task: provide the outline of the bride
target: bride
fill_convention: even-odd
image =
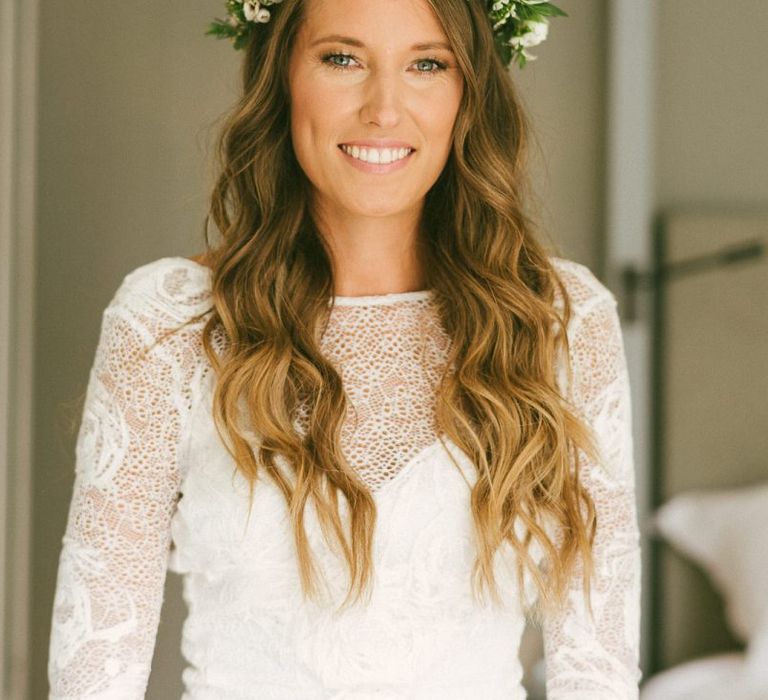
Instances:
[[[51,631],[48,673],[51,698],[142,698],[147,689],[167,568],[182,574],[188,610],[182,638],[184,699],[525,698],[518,648],[527,617],[544,629],[548,699],[637,698],[640,562],[634,488],[629,388],[615,298],[586,267],[547,252],[525,210],[528,125],[507,68],[512,61],[524,65],[558,8],[536,0],[288,0],[261,3],[228,1],[229,18],[214,22],[211,31],[243,48],[243,93],[221,132],[220,169],[208,213],[221,237],[194,259],[169,256],[128,273],[104,313],[76,449],[76,477],[60,559]]]

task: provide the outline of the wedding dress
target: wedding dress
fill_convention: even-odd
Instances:
[[[480,605],[471,595],[470,572],[474,557],[469,493],[475,477],[467,456],[435,430],[431,399],[446,358],[448,339],[438,320],[431,290],[362,297],[336,297],[321,349],[340,371],[352,408],[341,435],[344,454],[372,492],[378,510],[373,553],[374,588],[370,603],[336,613],[348,583],[345,565],[323,540],[313,507],[304,512],[309,541],[325,581],[324,603],[302,599],[290,521],[282,494],[266,477],[255,485],[252,511],[248,519],[248,487],[218,436],[211,413],[214,374],[201,344],[202,319],[191,322],[140,357],[160,336],[210,308],[209,269],[183,257],[161,258],[128,274],[104,312],[76,448],[76,476],[59,565],[47,668],[52,698],[143,698],[146,690],[168,568],[183,575],[188,614],[183,628],[184,700],[517,699],[525,698],[518,650],[533,586],[518,591],[510,546],[500,549],[496,575],[505,606]],[[553,257],[573,300],[574,314],[568,328],[573,376],[568,392],[597,436],[603,464],[584,464],[581,477],[596,502],[598,522],[592,620],[585,611],[580,580],[573,582],[566,611],[543,624],[548,700],[618,700],[638,697],[640,553],[635,503],[629,386],[615,297],[582,264]]]

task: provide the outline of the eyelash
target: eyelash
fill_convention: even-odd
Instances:
[[[343,65],[339,65],[329,60],[335,57],[342,57],[357,60],[355,56],[351,54],[335,52],[329,52],[321,56],[321,61],[335,70],[346,71],[351,66]],[[435,65],[435,69],[427,71],[416,71],[423,75],[428,76],[439,73],[447,69],[448,65],[444,62],[432,57],[426,57],[416,61],[416,63],[430,62]]]

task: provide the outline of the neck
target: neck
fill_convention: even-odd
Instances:
[[[419,229],[420,212],[409,211],[381,217],[330,214],[322,211],[315,218],[318,229],[330,249],[335,283],[334,294],[344,296],[376,295],[416,291],[426,288],[419,251],[421,240]]]

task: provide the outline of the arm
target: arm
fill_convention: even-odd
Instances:
[[[51,630],[48,666],[51,699],[94,698],[126,699],[143,698],[148,680],[162,600],[170,537],[170,520],[177,502],[180,477],[176,455],[182,421],[189,408],[189,380],[195,367],[193,337],[187,327],[142,355],[164,331],[179,325],[171,312],[164,313],[162,303],[124,283],[104,313],[98,345],[89,379],[84,409],[76,446],[75,481],[59,564]]]
[[[572,582],[566,610],[556,618],[544,621],[544,638],[547,696],[549,700],[621,700],[638,698],[640,674],[638,663],[641,561],[635,499],[633,449],[629,384],[620,325],[614,297],[604,288],[593,298],[588,300],[569,340],[573,367],[572,398],[581,416],[594,431],[603,462],[599,466],[582,458],[580,478],[595,502],[597,522],[594,550],[595,567],[590,596],[595,620],[590,618],[583,600],[580,566]]]

